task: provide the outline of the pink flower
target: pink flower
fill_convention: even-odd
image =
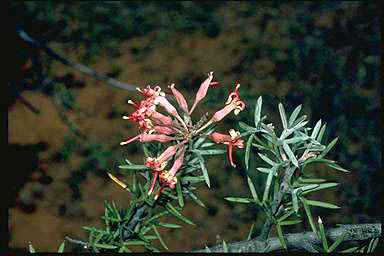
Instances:
[[[140,134],[140,142],[148,142],[152,141],[167,142],[168,142],[176,139],[174,138],[166,135],[160,134],[147,134],[143,133],[145,134]]]
[[[240,134],[239,132],[234,130],[235,129],[230,129],[229,132],[230,135],[225,135],[217,132],[213,132],[210,136],[210,137],[213,141],[217,143],[221,143],[225,144],[229,146],[229,152],[228,150],[230,164],[234,167],[236,167],[236,166],[233,161],[232,154],[232,150],[233,146],[237,146],[239,148],[243,148],[244,146],[244,140],[240,139],[239,140]]]
[[[228,105],[223,108],[215,113],[211,120],[214,122],[216,122],[220,121],[227,115],[231,112],[234,111],[235,116],[236,115],[245,108],[245,104],[244,102],[240,100],[240,98],[238,94],[238,90],[241,84],[237,84],[236,88],[235,86],[235,91],[230,94],[226,103]]]
[[[153,128],[152,129],[157,133],[168,135],[174,134],[176,132],[171,128],[163,126],[153,126]]]
[[[201,84],[199,89],[196,95],[194,104],[193,105],[189,113],[190,116],[198,103],[206,96],[208,89],[210,85],[217,85],[221,83],[217,82],[211,82],[213,78],[213,72],[211,72],[208,74],[208,78]]]
[[[173,82],[172,84],[168,86],[170,88],[178,103],[178,104],[183,111],[187,114],[188,114],[188,106],[186,101],[183,95],[175,88],[174,89],[175,84]]]

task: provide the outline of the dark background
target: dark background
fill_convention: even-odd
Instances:
[[[263,111],[271,122],[279,122],[277,104],[282,101],[288,114],[299,104],[303,104],[303,113],[307,114],[312,126],[320,119],[328,124],[325,141],[330,142],[336,135],[340,140],[328,156],[352,173],[346,174],[319,165],[313,168],[317,175],[342,183],[337,187],[310,197],[334,203],[342,207],[339,211],[313,207],[313,217],[321,216],[326,225],[341,223],[366,223],[379,221],[379,195],[382,191],[379,174],[381,166],[381,115],[379,83],[380,55],[379,6],[372,2],[302,2],[280,3],[229,2],[160,2],[73,2],[69,4],[44,2],[11,2],[10,13],[14,20],[10,25],[15,49],[7,88],[11,97],[8,103],[8,150],[13,168],[8,170],[10,179],[9,232],[9,247],[15,251],[25,250],[29,240],[40,251],[55,251],[66,235],[86,240],[87,234],[82,226],[102,226],[103,200],[113,200],[121,207],[127,207],[129,196],[106,177],[105,170],[115,171],[126,159],[139,164],[144,160],[140,143],[120,147],[119,142],[136,134],[136,125],[121,119],[122,115],[130,113],[133,109],[125,101],[142,99],[134,92],[115,88],[54,61],[42,51],[21,40],[16,31],[22,30],[70,60],[90,67],[100,73],[140,87],[159,84],[165,89],[172,82],[191,100],[208,72],[214,70],[215,81],[223,82],[224,86],[210,88],[207,97],[195,112],[195,116],[221,108],[236,82],[241,82],[240,96],[247,104],[247,109],[236,118],[231,114],[218,128],[222,133],[233,127],[237,129],[239,120],[252,124],[255,102],[259,95],[263,95]],[[171,251],[184,251],[216,244],[216,234],[227,241],[244,240],[252,222],[259,230],[265,217],[255,206],[225,202],[224,196],[248,196],[242,150],[235,149],[235,157],[239,167],[235,170],[228,165],[226,155],[211,157],[207,163],[213,188],[200,184],[198,195],[208,206],[204,209],[189,201],[182,213],[197,222],[197,227],[186,226],[179,230],[160,229]],[[265,178],[254,169],[260,160],[253,156],[250,174],[260,186]],[[302,224],[285,229],[286,233],[308,229],[306,220]],[[170,222],[180,222],[169,217]],[[69,244],[66,251],[73,250]]]

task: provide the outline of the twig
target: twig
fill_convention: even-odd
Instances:
[[[46,52],[49,56],[65,65],[78,70],[86,74],[95,78],[95,79],[103,81],[115,87],[120,88],[126,90],[135,91],[137,86],[125,83],[104,75],[101,75],[89,68],[80,64],[72,62],[56,53],[50,48],[46,45],[36,40],[29,35],[23,30],[18,30],[17,32],[22,39],[27,42],[38,48],[40,48]]]
[[[345,235],[343,242],[354,241],[361,241],[381,237],[381,223],[376,223],[372,224],[348,224],[344,225],[338,224],[339,227],[333,228],[327,228],[326,235],[329,241],[334,242],[338,237],[344,233]],[[231,252],[271,252],[285,249],[282,246],[278,237],[273,237],[263,241],[261,241],[256,238],[251,240],[240,241],[240,242],[227,243],[228,251]],[[312,252],[316,252],[312,246],[323,243],[313,232],[302,232],[300,233],[286,234],[284,237],[288,249],[297,249]],[[223,244],[219,244],[209,248],[211,252],[223,252]],[[205,249],[201,249],[193,252],[205,252]]]

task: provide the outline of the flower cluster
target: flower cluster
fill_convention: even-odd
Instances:
[[[191,108],[189,109],[187,101],[181,93],[176,89],[174,83],[168,86],[175,98],[179,107],[184,113],[184,120],[179,114],[175,107],[169,102],[164,93],[158,85],[153,88],[149,86],[144,89],[137,88],[138,92],[147,97],[138,104],[130,100],[127,102],[137,109],[129,116],[123,116],[123,119],[130,120],[138,123],[139,134],[127,140],[120,143],[120,145],[125,145],[137,140],[141,142],[149,142],[153,141],[164,142],[178,142],[170,146],[156,158],[148,157],[146,159],[145,165],[151,167],[153,171],[153,177],[151,186],[148,195],[152,193],[158,180],[163,182],[155,197],[156,200],[166,185],[173,189],[177,183],[176,172],[182,167],[184,159],[184,155],[188,147],[188,142],[196,136],[201,136],[202,131],[209,127],[213,123],[221,121],[224,117],[233,111],[236,115],[245,108],[245,103],[241,101],[238,92],[240,84],[236,85],[234,90],[229,96],[225,107],[215,113],[209,121],[204,124],[199,124],[193,125],[191,115],[199,102],[204,99],[210,86],[218,85],[221,83],[213,81],[213,72],[210,72],[207,79],[201,84]],[[228,135],[222,134],[215,132],[208,136],[213,142],[225,144],[229,146],[229,161],[232,166],[235,167],[232,157],[232,151],[233,145],[241,149],[244,145],[244,141],[239,139],[240,133],[231,128]],[[167,171],[167,163],[174,156],[174,161],[171,168]],[[157,111],[158,106],[162,107],[169,115],[165,115]]]

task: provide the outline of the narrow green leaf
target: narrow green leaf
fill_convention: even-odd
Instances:
[[[295,108],[290,117],[288,123],[289,123],[289,127],[291,127],[296,119],[300,111],[301,111],[302,106],[301,104]]]
[[[193,145],[193,149],[195,149],[199,148],[199,146],[207,139],[203,137],[200,137],[200,139],[199,137]]]
[[[266,156],[260,153],[257,154],[261,157],[259,158],[261,158],[270,165],[273,166],[274,166],[278,164],[276,163],[270,159]]]
[[[319,130],[320,132],[321,124],[321,118],[316,124],[312,132],[311,137],[313,139],[315,139],[317,137]]]
[[[251,135],[250,135],[247,141],[245,152],[245,160],[246,170],[248,170],[249,166],[250,150],[252,143],[252,139],[253,141],[254,134],[253,134]]]
[[[65,239],[61,244],[58,249],[58,253],[63,253],[65,248]]]
[[[307,202],[307,199],[306,199],[302,197],[300,197],[301,202],[302,201],[304,209],[307,215],[308,219],[309,222],[312,230],[315,234],[318,234],[316,227],[314,223],[310,209]]]
[[[310,205],[320,207],[332,209],[339,209],[340,207],[336,205],[330,203],[319,201],[306,199],[308,200],[306,200],[309,206]]]
[[[223,240],[223,251],[224,253],[228,253],[228,248],[226,243],[224,239]]]
[[[347,173],[351,172],[343,168],[337,164],[336,163],[326,162],[325,164],[330,167],[334,169],[338,170],[342,172],[347,172]]]
[[[249,177],[248,175],[247,177],[248,185],[250,189],[252,196],[257,203],[260,204],[260,200],[259,199],[255,188],[252,181]]]
[[[340,235],[330,247],[329,246],[328,253],[329,253],[333,252],[337,247],[344,239],[345,237],[345,233],[344,233]]]
[[[272,170],[268,168],[264,168],[260,167],[255,169],[257,169],[257,170],[263,173],[269,174],[271,171]]]
[[[132,245],[136,246],[139,245],[143,245],[147,244],[146,242],[139,240],[130,240],[122,243],[127,246],[132,246]]]
[[[292,190],[291,197],[292,195],[292,202],[293,208],[296,214],[298,213],[299,207],[298,203],[297,194],[300,189],[301,188],[297,188],[297,189]]]
[[[332,140],[320,154],[320,155],[317,157],[321,159],[322,158],[332,149],[337,142],[338,140],[337,136],[336,138]]]
[[[281,226],[294,225],[302,222],[302,220],[287,220],[289,221],[284,221],[280,222],[280,224]]]
[[[255,126],[257,127],[259,122],[261,118],[261,114],[262,102],[262,96],[259,96],[259,97],[256,104],[254,114],[254,118]]]
[[[325,179],[315,178],[305,178],[299,177],[298,180],[299,182],[304,183],[319,183],[327,181]]]
[[[178,211],[168,202],[165,207],[166,207],[167,210],[173,215],[183,221],[187,223],[188,224],[196,226],[194,225],[197,225],[190,220],[185,217]]]
[[[119,165],[118,168],[128,170],[140,170],[151,169],[151,168],[145,165]]]
[[[29,243],[28,241],[28,245],[29,253],[36,253],[35,249],[30,241]]]
[[[322,222],[320,217],[319,216],[318,221],[319,227],[320,237],[322,241],[323,248],[325,252],[328,252],[328,244],[325,233],[324,226]]]
[[[295,165],[293,166],[299,167],[298,162],[295,156],[294,155],[294,154],[287,143],[284,142],[283,144],[283,148],[286,153],[288,157],[292,162]]]
[[[225,197],[224,199],[228,201],[230,201],[240,203],[248,203],[252,202],[247,198],[243,198],[231,197]]]
[[[317,185],[319,186],[312,189],[304,191],[301,194],[303,195],[316,191],[328,188],[334,187],[338,185],[339,185],[339,183],[332,182],[320,184],[315,184],[313,185]]]
[[[209,147],[214,145],[217,143],[211,142],[207,142],[203,143],[200,147],[201,148]]]
[[[280,102],[278,106],[281,119],[282,120],[283,128],[286,129],[288,128],[286,115],[285,112],[283,105]]]
[[[250,126],[247,124],[241,121],[239,121],[239,124],[240,128],[241,128],[246,131],[249,132],[253,132],[251,133],[257,132],[257,129],[251,126]]]
[[[283,234],[282,229],[279,223],[277,223],[276,226],[276,228],[280,242],[284,249],[287,250],[287,246],[285,242]]]
[[[217,155],[226,153],[228,151],[221,149],[212,149],[208,150],[198,150],[198,152],[202,155]]]
[[[203,207],[206,207],[204,203],[195,195],[190,191],[188,191],[188,193],[192,200],[194,200],[194,202]]]
[[[181,180],[183,184],[190,182],[191,183],[197,183],[205,180],[204,176],[202,175],[200,176],[189,176],[181,177]]]
[[[254,223],[252,223],[252,224],[249,231],[247,238],[247,240],[250,240],[252,237],[252,235],[254,231]]]
[[[164,248],[167,250],[169,250],[167,246],[161,237],[160,234],[154,224],[152,227],[155,233],[155,234],[160,242],[160,243],[163,247]]]
[[[209,189],[210,187],[210,181],[209,177],[208,172],[205,166],[203,157],[201,155],[198,151],[194,151],[194,153],[198,156],[202,172],[206,183],[208,187]]]
[[[341,253],[351,253],[355,252],[360,248],[358,247],[352,247],[347,249],[346,249],[342,251],[339,252]]]
[[[379,241],[379,238],[376,238],[371,240],[372,241],[373,240],[372,246],[371,247],[369,251],[369,253],[373,253],[377,246]]]
[[[115,249],[118,247],[114,245],[105,244],[95,243],[93,245],[96,247],[106,249]]]
[[[268,199],[270,187],[271,185],[274,173],[274,169],[276,168],[272,168],[268,175],[265,187],[262,201],[263,203]]]
[[[146,243],[145,242],[144,247],[152,251],[153,252],[159,252],[161,251],[150,243]]]
[[[168,228],[180,228],[183,226],[176,224],[163,222],[159,222],[157,225]]]
[[[176,183],[176,188],[178,200],[178,202],[181,208],[182,207],[184,206],[184,201],[181,189],[181,183],[179,182]]]
[[[212,251],[206,246],[208,245],[205,245],[205,249],[207,253],[210,253]]]
[[[320,131],[316,139],[319,143],[321,143],[324,133],[326,129],[326,124],[324,124],[320,130]]]
[[[276,220],[280,223],[284,222],[283,221],[294,213],[294,210],[292,209],[290,210],[278,219]]]

